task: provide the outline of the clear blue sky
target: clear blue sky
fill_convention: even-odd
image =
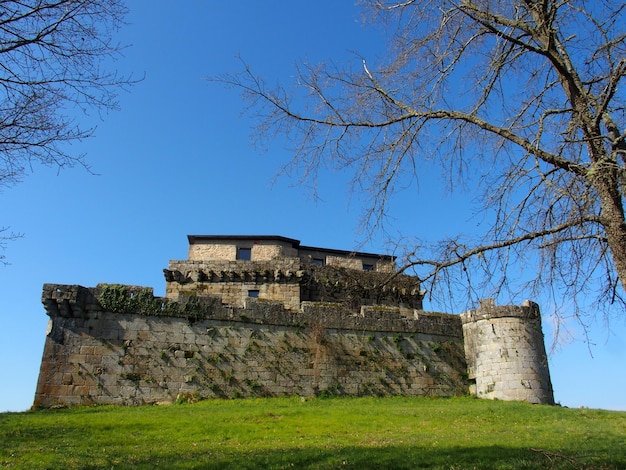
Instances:
[[[120,42],[132,44],[115,66],[122,72],[145,73],[145,80],[121,97],[121,109],[100,119],[80,117],[99,126],[94,138],[73,146],[76,152],[86,152],[95,176],[78,168],[64,171],[35,167],[23,183],[0,194],[3,209],[0,223],[26,235],[9,245],[5,253],[11,265],[0,268],[0,411],[22,411],[32,406],[48,318],[39,300],[43,282],[89,285],[105,282],[151,286],[159,296],[164,294],[163,270],[171,259],[186,259],[187,234],[274,234],[298,239],[308,245],[386,252],[379,238],[359,247],[360,200],[346,192],[347,175],[329,172],[321,182],[321,201],[314,201],[309,192],[294,180],[282,179],[272,185],[273,176],[290,157],[284,142],[276,141],[265,154],[250,145],[251,121],[242,115],[243,104],[237,92],[205,81],[204,77],[240,70],[239,53],[256,71],[272,82],[290,80],[296,59],[345,61],[355,59],[352,50],[367,56],[370,69],[375,67],[376,57],[384,48],[381,32],[363,25],[352,0],[287,1],[129,0],[129,24],[119,33]],[[591,329],[592,346],[585,343],[574,327],[575,341],[562,345],[549,356],[556,401],[564,405],[626,410],[626,327],[624,319],[612,323],[609,330],[600,323]],[[447,197],[435,178],[425,175],[418,190],[398,197],[394,209],[398,234],[433,238],[463,230],[468,217],[458,197]],[[553,339],[549,320],[544,327],[548,347]]]

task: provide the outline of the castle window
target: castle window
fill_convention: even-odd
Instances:
[[[323,258],[313,258],[312,261],[313,264],[317,266],[323,266],[325,263]]]
[[[372,264],[363,264],[363,270],[366,271],[373,271],[374,269],[374,265]]]
[[[251,248],[243,247],[239,247],[237,253],[237,259],[240,260],[250,261],[251,259]]]
[[[248,297],[253,298],[258,298],[259,296],[259,290],[248,290]]]

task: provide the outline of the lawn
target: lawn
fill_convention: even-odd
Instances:
[[[0,414],[0,467],[34,469],[160,468],[173,469],[209,468],[291,468],[488,469],[601,468],[626,469],[626,413],[584,409],[576,409],[466,398],[437,399],[415,398],[352,398],[302,399],[294,397],[203,401],[197,403],[166,406],[118,407],[101,406]]]

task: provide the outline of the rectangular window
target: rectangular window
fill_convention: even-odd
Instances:
[[[259,290],[248,290],[248,297],[253,298],[258,298],[259,296]]]
[[[312,261],[313,264],[318,266],[322,266],[326,263],[324,263],[324,259],[320,258],[313,258]]]
[[[372,264],[363,264],[363,270],[366,271],[373,271],[374,269],[374,265]]]
[[[250,261],[251,259],[251,248],[243,247],[239,247],[237,253],[237,259],[240,260]]]

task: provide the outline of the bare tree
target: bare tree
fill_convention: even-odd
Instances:
[[[520,289],[548,289],[557,298],[588,303],[590,294],[598,295],[605,307],[623,299],[626,276],[626,225],[624,217],[624,191],[626,151],[624,128],[624,92],[620,85],[626,71],[625,3],[606,0],[546,0],[502,1],[407,0],[401,3],[369,0],[365,6],[371,18],[393,32],[387,57],[379,64],[363,59],[358,67],[302,64],[298,69],[296,89],[271,88],[247,67],[239,74],[221,76],[217,79],[242,90],[258,120],[257,135],[267,137],[284,133],[298,143],[291,166],[300,170],[302,177],[315,179],[322,163],[353,170],[356,187],[371,191],[365,224],[372,229],[383,222],[391,193],[418,176],[423,164],[440,163],[448,180],[479,192],[480,210],[492,222],[480,239],[455,238],[427,244],[417,239],[407,253],[404,269],[413,269],[428,289],[449,289],[461,281],[470,293],[497,295],[504,289],[514,293],[512,266],[524,265],[536,273],[530,284],[516,285]]]
[[[117,93],[134,82],[130,77],[119,77],[115,71],[106,71],[103,62],[120,54],[121,46],[114,41],[113,36],[123,22],[126,10],[122,0],[23,0],[25,1],[0,1],[0,189],[8,187],[22,180],[27,170],[35,163],[62,168],[78,164],[86,166],[84,156],[70,153],[66,143],[83,139],[92,135],[94,129],[81,127],[72,116],[79,112],[97,111],[101,112],[117,108]],[[5,227],[0,230],[0,247],[4,247],[5,242],[18,236]]]

